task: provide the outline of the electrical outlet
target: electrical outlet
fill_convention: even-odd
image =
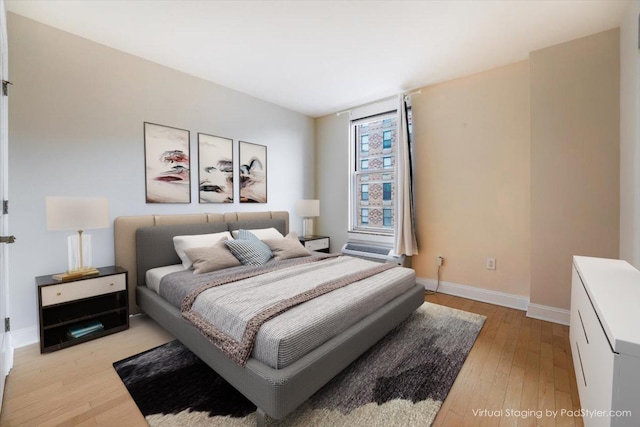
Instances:
[[[442,256],[438,256],[437,259],[437,266],[439,267],[443,265],[444,261],[444,257]]]
[[[486,268],[490,270],[495,270],[496,268],[496,259],[494,258],[488,257],[486,260]]]

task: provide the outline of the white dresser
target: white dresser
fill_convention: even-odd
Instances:
[[[625,261],[575,256],[573,260],[570,330],[571,348],[585,427],[604,426],[640,426],[640,272]]]

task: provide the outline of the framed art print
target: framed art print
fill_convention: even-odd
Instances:
[[[190,149],[189,145],[190,131],[151,123],[144,122],[145,173],[146,203],[190,203]]]
[[[198,155],[199,203],[233,203],[234,199],[233,182],[234,169],[233,162],[233,140],[231,139],[198,133]]]
[[[267,203],[267,148],[266,146],[240,141],[239,146],[239,172],[240,203]]]

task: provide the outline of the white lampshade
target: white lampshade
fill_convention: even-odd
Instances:
[[[313,217],[318,217],[320,213],[319,200],[301,200],[297,202],[296,209],[296,213],[300,216],[304,218],[303,223],[303,236],[309,236],[313,235]]]
[[[105,228],[110,226],[108,204],[108,199],[104,198],[58,197],[46,197],[47,227],[48,230],[82,230],[100,228]]]
[[[107,198],[53,197],[46,197],[47,230],[77,230],[77,235],[68,236],[68,259],[69,267],[66,273],[53,276],[60,280],[69,280],[88,275],[98,274],[98,270],[90,266],[92,260],[91,251],[91,236],[82,232],[87,229],[105,228],[110,226],[109,217],[108,202]]]
[[[310,217],[318,217],[320,213],[319,200],[301,200],[297,202],[296,211],[299,216],[307,218]]]

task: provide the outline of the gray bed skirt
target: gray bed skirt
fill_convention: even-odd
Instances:
[[[249,359],[245,367],[238,366],[219,351],[193,326],[181,317],[180,311],[145,286],[138,286],[136,290],[137,304],[143,311],[182,342],[188,348],[257,406],[259,411],[275,419],[281,419],[296,408],[353,361],[405,319],[424,302],[424,286],[415,286],[342,333],[328,341],[305,356],[283,369],[274,369],[253,358]]]

